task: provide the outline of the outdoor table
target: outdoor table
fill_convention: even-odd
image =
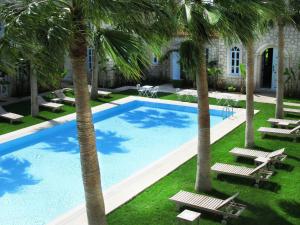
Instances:
[[[193,211],[189,210],[185,210],[178,215],[177,216],[178,221],[179,219],[179,223],[182,222],[185,224],[185,223],[194,224],[195,221],[197,223],[195,224],[200,224],[200,219],[201,213],[200,213]]]
[[[143,91],[144,96],[147,96],[148,97],[150,93],[150,92],[153,88],[154,87],[150,85],[146,85],[141,87],[144,92]]]

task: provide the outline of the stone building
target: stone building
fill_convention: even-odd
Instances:
[[[206,55],[206,59],[208,63],[213,62],[221,69],[222,73],[218,80],[218,87],[226,90],[230,85],[239,88],[242,80],[239,64],[246,64],[246,48],[240,43],[234,43],[229,46],[221,39],[216,39],[207,44]],[[255,87],[256,91],[276,91],[276,86],[278,63],[278,29],[274,28],[264,35],[259,38],[255,43]],[[178,36],[169,41],[168,46],[163,49],[163,55],[162,59],[158,59],[155,55],[150,53],[151,57],[151,62],[149,68],[145,69],[143,79],[147,82],[154,82],[158,83],[169,82],[189,79],[187,75],[183,72],[179,62],[180,58],[179,52],[180,44],[186,38],[183,36]],[[286,89],[288,93],[292,91],[300,96],[300,32],[292,27],[285,27],[285,68],[292,68],[296,75],[296,79],[292,78],[286,85]],[[112,88],[128,84],[117,71],[112,61],[108,60],[106,64],[102,69],[99,78],[99,87]],[[16,88],[17,83],[10,78],[0,74],[0,97],[11,94]],[[87,49],[86,67],[88,72],[88,79],[91,79],[93,67],[93,49]],[[66,56],[64,66],[67,74],[63,81],[72,83],[72,75],[73,73],[69,58]],[[0,35],[3,30],[0,25]],[[16,76],[22,78],[23,76]],[[9,86],[6,84],[10,82]],[[21,83],[27,83],[22,81]]]

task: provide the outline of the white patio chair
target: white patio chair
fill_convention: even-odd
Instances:
[[[159,96],[157,95],[159,88],[159,86],[156,86],[150,90],[149,93],[151,98],[156,98]]]
[[[140,86],[142,85],[138,84],[137,83],[136,88],[138,92],[138,95],[141,96],[145,96],[145,90]]]

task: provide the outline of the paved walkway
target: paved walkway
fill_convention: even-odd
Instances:
[[[224,95],[228,96],[234,99],[245,100],[246,100],[246,95],[237,93],[230,93],[220,92],[210,91],[209,93],[209,97],[214,98]],[[277,103],[276,102],[276,98],[268,95],[269,94],[255,94],[254,97],[254,101],[257,102],[273,104]],[[2,106],[30,99],[30,97],[17,98],[10,97],[10,98],[0,99],[5,101],[1,102],[0,101],[0,106]],[[176,89],[170,84],[159,85],[159,92],[170,93],[175,93]],[[104,89],[102,90],[107,90],[113,92],[117,92],[136,89],[136,87],[134,86],[124,86],[119,88],[113,89]],[[298,106],[294,104],[296,103],[288,103],[285,105],[294,106]],[[195,93],[196,95],[196,90],[193,90]],[[45,93],[41,95],[48,94],[46,93]]]
[[[234,99],[245,100],[246,100],[246,96],[245,94],[235,93],[218,92],[214,91],[210,91],[209,93],[209,97],[214,98],[215,98],[218,96],[222,96],[222,94],[228,96],[229,96]],[[269,94],[255,94],[254,97],[254,101],[257,102],[273,104],[277,103],[276,102],[276,98],[268,95]],[[176,89],[170,84],[159,85],[159,92],[170,93],[175,93],[176,91]],[[136,87],[132,86],[124,86],[124,87],[113,89],[109,89],[110,91],[115,92],[128,90],[132,89],[136,89]],[[196,95],[196,90],[194,90],[195,92]]]

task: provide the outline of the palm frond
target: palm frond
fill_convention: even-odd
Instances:
[[[99,57],[104,56],[112,59],[120,71],[128,78],[138,79],[141,74],[141,69],[149,64],[149,58],[147,54],[147,50],[142,40],[135,36],[125,32],[116,30],[106,29],[101,29],[95,37],[95,46],[98,51]]]

